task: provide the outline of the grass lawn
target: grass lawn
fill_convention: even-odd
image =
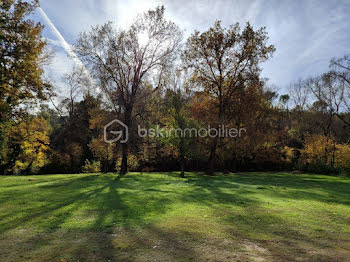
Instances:
[[[174,173],[132,173],[120,178],[113,174],[48,175],[41,176],[0,177],[0,261],[185,261],[350,261],[350,178],[315,175],[278,173],[247,173],[220,175],[213,177],[190,174],[183,180]]]

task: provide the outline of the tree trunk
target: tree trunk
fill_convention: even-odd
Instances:
[[[207,174],[211,175],[215,174],[214,173],[215,157],[217,145],[217,139],[219,138],[215,137],[214,140],[213,144],[210,151],[210,154],[208,162],[208,167]]]
[[[183,179],[185,176],[185,161],[183,156],[182,155],[180,159],[180,163],[181,173],[180,175]]]
[[[34,161],[31,161],[27,168],[25,169],[24,174],[26,175],[31,174],[31,169]]]
[[[210,152],[210,154],[208,162],[208,169],[207,173],[208,175],[212,175],[214,174],[215,160],[217,146],[219,137],[217,135],[214,139]],[[224,110],[223,105],[223,99],[222,95],[221,86],[219,88],[219,115],[218,113],[219,124],[222,124]]]
[[[126,142],[122,144],[122,158],[120,174],[123,175],[127,173],[128,171],[128,166],[127,162],[128,156],[128,147],[129,141],[126,141]],[[124,123],[128,128],[128,130],[123,129],[123,138],[124,140],[128,131],[130,134],[131,125],[131,114],[132,110],[131,108],[127,108],[125,111],[124,118]]]
[[[237,172],[237,156],[235,155],[232,161],[232,164],[231,171],[235,173]]]
[[[237,172],[237,141],[235,138],[234,142],[234,146],[233,155],[232,162],[231,171],[235,173]]]
[[[122,175],[126,174],[128,170],[127,167],[128,150],[128,142],[127,142],[123,144],[122,145],[122,158],[120,174]]]

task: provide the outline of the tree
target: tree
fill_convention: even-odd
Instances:
[[[308,87],[307,86],[307,81],[300,79],[299,80],[295,82],[290,85],[290,98],[291,98],[295,108],[299,113],[305,110],[307,106],[309,101],[310,91]]]
[[[63,81],[66,85],[68,88],[69,96],[64,101],[66,105],[67,103],[67,110],[69,115],[72,115],[74,111],[74,106],[78,98],[82,96],[83,92],[85,94],[89,93],[90,88],[89,83],[89,81],[85,74],[84,68],[82,67],[76,67],[74,66],[70,72],[64,75],[63,80]]]
[[[43,71],[41,66],[48,61],[49,55],[44,50],[46,44],[41,35],[43,27],[40,23],[35,24],[34,22],[27,18],[34,10],[38,5],[38,0],[29,1],[15,0],[2,0],[0,3],[0,152],[6,150],[7,132],[11,129],[11,125],[10,121],[20,116],[24,110],[23,104],[46,98],[45,93],[51,86],[42,79],[42,75]],[[0,165],[4,159],[0,156]]]
[[[93,137],[90,143],[89,142],[89,147],[95,159],[101,162],[101,168],[103,172],[113,172],[115,169],[115,164],[119,147],[115,144],[106,143],[104,140],[103,128],[102,130],[100,126],[104,126],[115,118],[115,114],[109,110],[103,107],[102,99],[98,99],[98,104],[94,107],[89,110],[89,127]]]
[[[324,136],[330,138],[332,134],[333,123],[337,115],[339,115],[341,111],[345,101],[345,96],[344,98],[345,90],[344,85],[336,79],[332,73],[326,73],[318,77],[308,79],[308,87],[313,95],[316,101],[313,103],[312,108],[315,111],[319,113],[319,125],[322,129]]]
[[[350,55],[345,55],[344,57],[336,59],[337,58],[332,59],[330,63],[330,67],[334,70],[331,72],[346,84],[349,89],[350,87]]]
[[[27,19],[27,16],[31,14],[38,5],[38,0],[27,1],[17,0],[2,0],[0,6],[0,87],[0,116],[1,120],[13,118],[20,110],[19,105],[33,100],[37,98],[41,99],[45,98],[45,92],[50,88],[49,84],[43,81],[42,76],[43,70],[41,65],[48,60],[48,55],[44,51],[46,43],[41,37],[43,26],[39,23],[35,24],[32,20]]]
[[[231,26],[227,29],[221,27],[221,23],[218,20],[213,27],[202,33],[196,31],[187,41],[185,50],[183,54],[183,59],[185,66],[193,71],[192,80],[197,83],[208,96],[212,96],[215,105],[216,123],[216,127],[230,120],[231,115],[226,114],[226,108],[232,104],[232,98],[243,92],[248,84],[253,82],[257,83],[260,82],[259,75],[261,70],[259,66],[260,63],[266,61],[275,50],[274,46],[266,44],[268,37],[264,28],[254,31],[248,22],[245,28],[241,31],[238,23]],[[216,150],[218,146],[219,139],[217,136],[213,140],[209,155],[209,162],[208,173],[213,173]]]
[[[345,96],[344,96],[346,89],[342,82],[338,80],[332,72],[328,72],[318,77],[308,79],[308,87],[313,95],[316,99],[311,108],[310,108],[314,113],[315,120],[317,124],[322,130],[322,135],[326,138],[327,142],[324,147],[325,160],[327,156],[330,152],[332,155],[332,159],[329,163],[333,166],[334,162],[336,145],[334,124],[340,114],[345,101]],[[327,145],[329,140],[333,145],[331,153],[330,149]]]
[[[186,79],[181,72],[177,72],[172,75],[171,80],[171,87],[166,90],[164,100],[164,120],[167,126],[170,130],[169,134],[166,138],[166,141],[173,146],[175,150],[179,157],[180,166],[181,172],[181,177],[185,177],[185,159],[191,155],[192,155],[195,150],[195,137],[191,137],[186,131],[196,127],[194,121],[191,117],[189,110],[188,104],[190,99],[191,98],[184,93],[186,83]]]
[[[49,142],[50,144],[49,134],[51,130],[45,119],[34,117],[34,118],[22,121],[18,123],[13,122],[8,134],[8,141],[6,153],[3,157],[4,161],[4,165],[2,167],[2,172],[9,174],[36,173],[48,162],[47,154],[49,150]]]
[[[345,55],[344,57],[336,59],[335,58],[331,60],[330,65],[331,69],[332,69],[329,74],[336,78],[337,80],[344,89],[343,91],[344,93],[344,106],[348,113],[350,113],[350,55]],[[350,120],[345,118],[343,114],[339,113],[337,115],[349,128],[350,126]]]
[[[96,98],[87,93],[84,96],[82,101],[78,102],[74,102],[73,108],[74,110],[67,116],[63,116],[64,120],[60,128],[56,129],[52,136],[51,145],[54,150],[70,162],[64,164],[74,171],[79,172],[85,160],[87,159],[91,160],[93,158],[93,154],[90,149],[89,144],[92,140],[94,136],[94,130],[90,128],[90,122],[93,117],[93,111],[100,109],[101,105],[101,102],[98,97]],[[68,107],[71,108],[70,104]]]
[[[113,106],[115,111],[123,113],[123,122],[131,132],[132,126],[134,105],[139,98],[139,91],[147,83],[153,82],[154,90],[161,87],[164,75],[176,57],[182,36],[182,34],[178,27],[171,21],[167,21],[164,17],[164,7],[158,7],[154,10],[151,10],[138,17],[128,30],[117,30],[113,27],[111,22],[101,26],[94,27],[90,32],[81,34],[77,44],[77,52],[99,81],[102,89],[105,95]],[[121,174],[127,173],[128,141],[122,145],[122,155]],[[151,79],[153,75],[156,79]]]
[[[290,99],[290,96],[287,94],[283,94],[285,95],[281,95],[279,99],[279,107],[284,110],[287,110],[288,112],[288,103]]]

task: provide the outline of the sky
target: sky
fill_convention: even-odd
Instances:
[[[119,28],[127,28],[132,22],[136,15],[159,5],[164,5],[167,18],[175,22],[184,32],[185,39],[195,30],[204,31],[214,24],[215,20],[221,20],[223,25],[227,26],[238,22],[243,26],[248,20],[256,30],[261,27],[266,27],[269,37],[268,43],[276,46],[276,51],[271,59],[263,64],[262,76],[269,79],[269,85],[274,86],[281,93],[286,93],[291,82],[298,79],[319,74],[328,70],[329,60],[334,57],[340,57],[350,53],[350,0],[291,0],[287,1],[279,0],[196,0],[151,0],[147,1],[123,0],[41,0],[41,9],[38,9],[33,17],[35,21],[43,23],[45,27],[43,34],[55,52],[55,56],[50,66],[45,69],[47,76],[62,85],[60,80],[65,73],[69,72],[74,64],[80,64],[79,60],[71,49],[81,32],[90,30],[92,26],[102,24],[108,21],[113,21]]]

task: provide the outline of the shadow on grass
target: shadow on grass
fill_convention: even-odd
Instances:
[[[0,217],[0,235],[19,228],[29,228],[37,232],[15,242],[17,246],[31,246],[32,250],[21,250],[21,255],[28,258],[38,253],[47,252],[51,259],[62,254],[69,254],[66,260],[111,261],[133,261],[141,256],[144,260],[151,260],[155,257],[164,261],[182,261],[211,259],[217,261],[227,261],[240,258],[236,253],[250,260],[254,256],[270,257],[269,261],[294,261],[297,254],[301,260],[310,261],[317,257],[316,261],[338,261],[334,254],[323,253],[319,250],[330,247],[329,241],[337,241],[337,236],[324,233],[322,238],[316,239],[312,236],[301,233],[286,221],[262,207],[262,202],[253,196],[260,190],[277,198],[303,199],[349,205],[350,187],[348,182],[330,178],[279,174],[238,174],[213,177],[190,175],[185,179],[179,179],[175,174],[145,175],[137,175],[118,177],[111,175],[86,175],[45,181],[35,180],[32,184],[23,179],[22,186],[11,184],[0,197],[0,204],[10,207]],[[202,232],[189,232],[186,228],[174,230],[156,225],[159,218],[169,210],[174,202],[209,207],[214,218],[208,225],[218,223],[224,228],[225,243],[218,243],[216,239],[208,239],[208,235]],[[309,191],[312,189],[321,189],[325,194]],[[60,243],[56,244],[59,237],[68,239]],[[210,249],[216,254],[207,254]],[[216,251],[212,250],[215,245]],[[340,256],[339,261],[344,258]]]
[[[255,186],[252,191],[247,190],[242,193],[256,193],[255,189],[267,190],[272,189],[276,189],[281,191],[269,192],[280,198],[286,198],[302,200],[311,200],[329,203],[341,204],[346,205],[350,205],[350,178],[331,177],[314,175],[307,175],[283,173],[241,173],[243,174],[225,175],[221,176],[200,178],[196,177],[189,179],[189,183],[195,186],[210,189],[211,193],[215,193],[218,189],[217,188],[234,190],[240,186]],[[283,189],[288,189],[284,191]]]
[[[196,177],[189,178],[188,182],[194,189],[183,197],[184,201],[193,201],[210,205],[214,212],[220,219],[224,223],[228,225],[228,231],[234,236],[238,236],[259,245],[258,251],[269,257],[269,261],[343,261],[347,255],[339,255],[333,251],[337,248],[345,250],[350,241],[349,234],[340,236],[330,228],[320,229],[320,234],[308,234],[307,230],[301,230],[297,228],[298,220],[291,224],[286,220],[262,206],[263,202],[257,199],[258,191],[263,190],[265,194],[277,199],[289,199],[293,201],[303,200],[336,204],[349,205],[350,189],[350,180],[337,178],[321,179],[316,176],[293,176],[286,174],[237,174],[233,175],[200,178]],[[348,225],[350,216],[346,218],[337,218],[338,222],[344,225]],[[234,209],[228,210],[227,206],[244,208],[244,212],[239,212]],[[255,250],[250,250],[248,245],[248,253],[254,254]],[[338,242],[338,246],[333,244]]]
[[[68,179],[46,182],[37,182],[35,188],[27,185],[27,180],[23,181],[22,190],[6,190],[0,199],[1,205],[10,205],[8,211],[0,216],[0,235],[19,228],[30,228],[28,236],[16,240],[16,246],[32,246],[27,250],[21,250],[20,256],[28,259],[41,260],[37,257],[33,258],[33,249],[40,250],[45,248],[39,243],[45,243],[44,247],[56,241],[51,236],[73,238],[69,233],[60,236],[61,226],[76,233],[85,232],[80,240],[87,243],[83,245],[90,246],[91,254],[81,254],[64,243],[60,243],[61,252],[66,253],[68,249],[71,257],[73,255],[75,262],[79,257],[85,260],[95,256],[99,257],[96,261],[104,259],[114,262],[121,252],[112,248],[112,235],[114,227],[126,228],[129,236],[141,241],[131,228],[135,226],[148,224],[144,219],[148,212],[156,216],[166,212],[167,205],[170,201],[165,198],[142,193],[142,185],[150,187],[155,183],[159,184],[158,179],[154,179],[150,182],[140,181],[136,178],[108,176],[98,176],[92,175]],[[93,222],[85,226],[81,226],[74,221],[73,225],[66,225],[72,217],[81,215],[84,220],[89,214],[93,214]],[[54,256],[59,254],[56,247],[51,246],[50,253]],[[24,200],[20,206],[15,205],[23,196]],[[131,254],[127,254],[124,258],[126,262]],[[67,239],[67,243],[71,243],[72,239]],[[2,249],[11,252],[11,249],[3,248]],[[98,254],[93,250],[99,250]],[[5,256],[6,251],[1,255]],[[75,241],[71,244],[76,245]]]

